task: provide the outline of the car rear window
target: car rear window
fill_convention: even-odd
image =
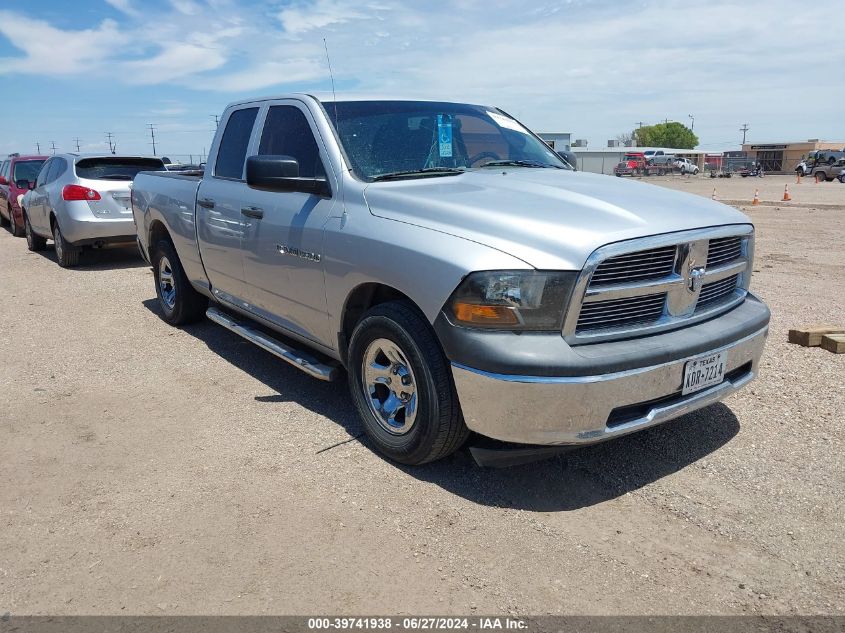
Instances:
[[[17,182],[23,180],[30,182],[34,182],[42,166],[46,159],[44,160],[35,160],[19,161],[15,162],[14,167],[13,182]]]
[[[166,169],[161,159],[129,157],[101,157],[99,158],[88,158],[79,160],[75,166],[77,177],[87,179],[116,180],[133,180],[139,171],[158,171]]]

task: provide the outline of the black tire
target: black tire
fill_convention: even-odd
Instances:
[[[25,228],[25,233],[28,250],[35,252],[46,250],[46,239],[34,233],[25,210],[23,212]]]
[[[62,234],[57,219],[53,224],[53,237],[55,248],[57,263],[64,268],[76,267],[79,263],[81,248],[70,245],[65,239]]]
[[[417,465],[441,459],[459,449],[470,433],[464,423],[448,362],[427,320],[412,306],[403,302],[390,302],[378,305],[365,314],[355,328],[350,341],[348,357],[348,375],[351,394],[367,435],[379,451],[391,459],[404,464]],[[396,380],[403,379],[399,386],[406,384],[413,385],[415,397],[415,417],[406,431],[398,427],[393,433],[371,408],[371,397],[364,380],[365,355],[374,347],[379,347],[381,341],[395,345],[407,367],[399,364],[401,371],[396,374],[397,365],[391,365]],[[402,419],[407,423],[403,406]],[[385,384],[378,386],[390,391]],[[403,382],[407,375],[411,382]]]
[[[173,244],[168,239],[162,239],[155,244],[152,250],[152,263],[156,292],[163,320],[172,325],[176,326],[198,321],[204,316],[208,303],[208,299],[193,288],[187,278]],[[168,289],[163,289],[162,278],[169,273],[169,283],[166,277],[164,286]],[[172,297],[169,293],[172,288]]]
[[[10,209],[10,231],[14,237],[23,237],[25,233],[25,227],[17,224],[14,214]]]
[[[4,214],[0,213],[0,227],[5,227],[10,224],[10,220],[8,220],[2,215]],[[10,219],[12,217],[12,213],[10,209],[9,210]]]

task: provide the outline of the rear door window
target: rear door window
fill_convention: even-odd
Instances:
[[[77,161],[75,168],[77,177],[85,179],[132,181],[139,171],[157,171],[164,170],[164,165],[161,159],[137,157],[126,157],[112,156],[108,157],[87,158]]]
[[[23,180],[30,182],[34,182],[36,179],[39,172],[45,161],[46,160],[29,160],[25,161],[19,161],[14,164],[14,174],[13,181],[16,182]]]
[[[259,148],[259,155],[285,155],[296,159],[299,164],[300,176],[304,178],[325,178],[325,171],[319,153],[319,149],[309,123],[301,110],[295,106],[282,105],[270,107],[266,119]]]
[[[253,127],[258,111],[257,107],[236,110],[230,115],[219,146],[215,167],[214,176],[242,180],[246,155]]]

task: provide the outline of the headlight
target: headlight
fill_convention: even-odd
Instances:
[[[447,307],[449,315],[457,324],[474,327],[513,330],[561,330],[563,315],[578,273],[574,272],[512,271],[486,271],[473,273],[466,277],[452,296]]]

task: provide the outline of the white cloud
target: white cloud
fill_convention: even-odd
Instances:
[[[196,15],[202,10],[200,6],[192,0],[170,0],[170,4],[178,11],[186,15]]]
[[[141,15],[139,11],[133,7],[130,0],[105,0],[105,2],[117,10],[125,14],[133,17],[137,17]]]
[[[360,9],[353,8],[350,4],[335,0],[318,0],[310,3],[306,2],[291,6],[286,8],[279,13],[278,17],[285,31],[290,34],[297,35],[310,31],[367,17],[375,7],[369,6],[364,6]]]
[[[60,30],[43,21],[10,11],[0,11],[0,32],[17,48],[25,53],[25,57],[14,57],[0,58],[0,74],[17,73],[52,75],[64,75],[94,70],[109,56],[110,52],[122,44],[124,37],[113,20],[104,20],[97,28],[80,30]]]

